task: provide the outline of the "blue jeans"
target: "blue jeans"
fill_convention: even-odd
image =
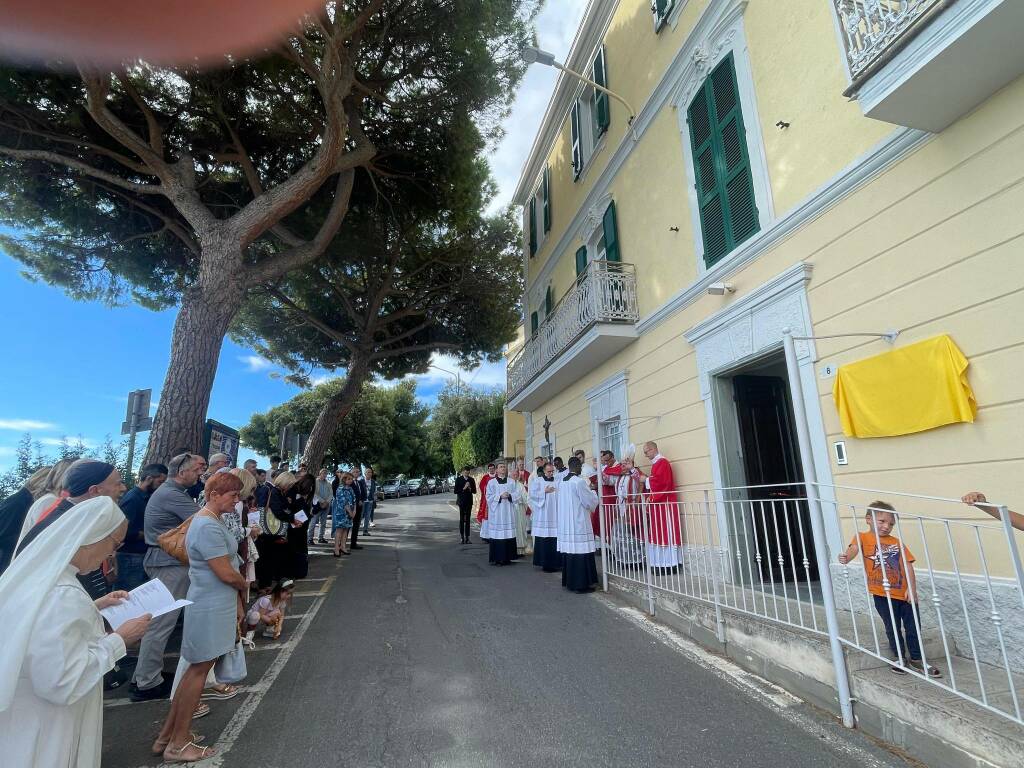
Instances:
[[[116,555],[117,565],[117,576],[114,589],[129,591],[145,583],[149,580],[143,566],[144,554],[140,553],[127,553],[118,551]]]
[[[907,601],[895,599],[891,600],[892,612],[890,616],[889,601],[883,596],[873,595],[875,608],[882,620],[889,645],[893,658],[897,658],[897,643],[908,652],[911,660],[920,661],[922,657],[917,629],[920,624],[920,617],[914,604]]]
[[[327,516],[330,508],[326,508],[312,514],[310,517],[308,532],[308,542],[312,543],[315,537],[314,534],[318,522],[320,526],[320,538],[326,538],[326,534]]]
[[[362,513],[362,518],[364,531],[364,534],[368,534],[370,524],[373,520],[373,515],[376,502],[375,500],[368,500],[363,502]]]

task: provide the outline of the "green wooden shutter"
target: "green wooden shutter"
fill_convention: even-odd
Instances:
[[[667,19],[668,14],[674,4],[674,0],[655,0],[654,4],[652,8],[655,16],[656,30],[660,30],[664,25]]]
[[[706,265],[711,266],[760,229],[733,57],[730,53],[708,77],[690,105],[687,113],[695,173]]]
[[[535,255],[537,250],[537,226],[536,203],[535,197],[531,197],[529,204],[529,251],[531,257]]]
[[[548,286],[545,295],[545,316],[549,317],[553,309],[554,304],[553,299],[553,294],[551,286]]]
[[[543,173],[542,183],[543,225],[543,231],[546,233],[550,231],[551,227],[550,181],[550,168],[546,166]]]
[[[533,311],[530,316],[531,332],[531,338],[536,336],[538,332],[539,324],[538,311]]]
[[[617,229],[617,225],[615,207],[614,201],[611,201],[603,216],[603,232],[605,247],[605,257],[608,262],[621,262],[621,257]]]
[[[595,89],[594,106],[594,133],[595,141],[608,129],[610,122],[610,116],[609,97],[607,93]],[[599,49],[593,65],[593,81],[607,88],[607,72],[605,50],[603,44]]]
[[[574,176],[574,180],[578,179],[583,170],[583,160],[580,127],[580,106],[578,101],[573,104],[570,117],[571,133],[572,161]]]
[[[587,249],[585,245],[576,250],[575,259],[576,276],[578,277],[584,273],[587,267]]]

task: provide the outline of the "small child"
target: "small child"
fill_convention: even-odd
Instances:
[[[868,588],[873,597],[875,608],[883,623],[894,663],[890,668],[893,673],[903,675],[908,673],[900,664],[897,649],[897,641],[904,650],[903,657],[912,669],[933,678],[941,677],[941,672],[934,666],[924,666],[917,629],[920,625],[920,615],[917,608],[916,580],[913,565],[915,557],[891,532],[896,525],[896,513],[893,506],[883,501],[875,501],[869,507],[865,517],[869,531],[856,534],[845,552],[837,560],[844,565],[856,558],[858,551],[862,553]]]
[[[251,644],[255,633],[261,624],[265,625],[264,637],[271,637],[275,640],[279,639],[283,629],[283,624],[287,607],[292,597],[294,582],[289,579],[284,579],[275,585],[271,593],[261,595],[253,604],[246,615],[246,641]]]

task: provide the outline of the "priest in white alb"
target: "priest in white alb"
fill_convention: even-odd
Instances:
[[[488,481],[486,488],[489,549],[489,560],[492,564],[501,566],[510,564],[517,557],[516,534],[516,507],[520,500],[519,484],[509,478],[507,465],[504,461],[496,464],[496,475]]]
[[[581,477],[582,464],[578,457],[574,456],[569,461],[569,474],[558,484],[556,493],[558,522],[557,549],[563,556],[562,583],[565,588],[578,593],[585,593],[593,590],[598,581],[595,556],[596,542],[590,515],[599,505],[599,498],[588,482]]]
[[[126,652],[126,645],[139,641],[149,622],[149,615],[127,621],[112,633],[106,633],[99,609],[120,603],[128,593],[115,592],[93,601],[75,576],[95,570],[121,545],[127,529],[126,519],[111,497],[103,496],[77,503],[43,531],[18,554],[0,580],[0,624],[4,629],[0,668],[0,765],[22,768],[99,768],[101,761],[103,706],[102,678]]]
[[[554,465],[550,462],[544,462],[542,477],[533,476],[529,485],[533,541],[533,564],[542,568],[544,572],[555,572],[560,570],[562,558],[557,549],[557,484],[554,478]]]
[[[647,492],[648,526],[647,560],[650,567],[671,570],[676,569],[681,562],[681,538],[679,520],[679,505],[671,462],[661,455],[655,442],[650,441],[644,444],[644,454],[652,463],[650,473],[645,482]]]

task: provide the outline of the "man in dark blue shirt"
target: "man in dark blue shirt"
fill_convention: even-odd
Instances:
[[[122,547],[117,552],[117,572],[116,589],[130,591],[146,582],[147,578],[143,566],[143,561],[147,548],[144,536],[144,523],[145,509],[152,494],[167,478],[167,467],[162,464],[151,464],[142,468],[136,485],[121,498],[120,507],[129,523]]]
[[[356,498],[356,509],[353,524],[350,549],[354,550],[364,548],[356,542],[358,542],[359,527],[362,521],[363,505],[367,498],[368,493],[365,479],[362,476],[361,466],[357,465],[352,468],[351,472],[355,479],[352,488]]]

